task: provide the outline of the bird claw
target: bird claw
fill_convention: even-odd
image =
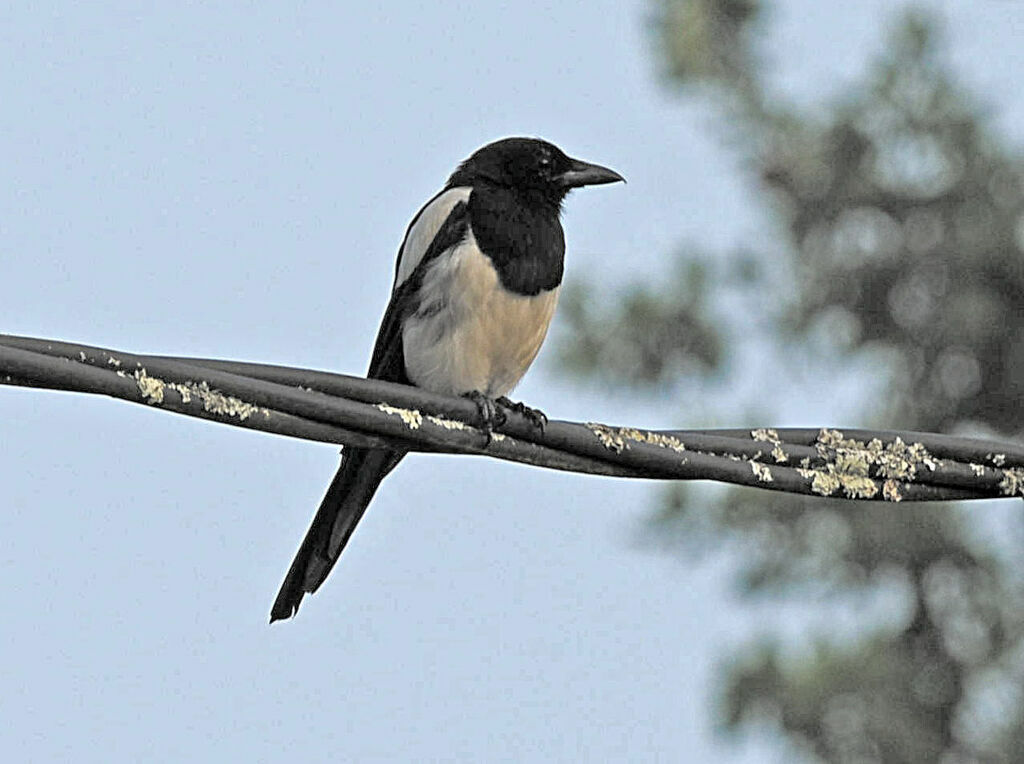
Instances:
[[[508,410],[512,411],[521,415],[531,422],[543,434],[549,419],[541,410],[532,408],[521,402],[513,402],[508,397],[503,396],[496,399],[496,403]]]
[[[524,417],[543,434],[549,419],[542,411],[527,406],[521,402],[514,402],[504,396],[496,398],[491,398],[478,391],[473,391],[462,395],[476,405],[481,422],[481,428],[486,437],[485,446],[489,446],[493,439],[494,430],[503,426],[507,421],[507,412],[511,411]]]
[[[491,444],[493,437],[493,431],[506,423],[508,417],[495,399],[489,397],[478,391],[473,391],[462,395],[477,406],[478,413],[481,420],[481,428],[486,437],[485,447]]]

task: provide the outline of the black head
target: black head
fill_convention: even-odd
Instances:
[[[449,186],[469,185],[487,183],[515,190],[558,204],[570,190],[577,187],[623,181],[622,176],[610,169],[569,157],[553,144],[538,139],[515,137],[500,140],[482,147],[460,165],[449,181]]]

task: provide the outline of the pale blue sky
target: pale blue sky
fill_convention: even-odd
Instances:
[[[720,651],[743,640],[756,619],[730,601],[725,564],[684,564],[635,543],[653,495],[651,485],[556,474],[480,459],[416,456],[388,479],[332,577],[292,622],[267,626],[268,606],[337,462],[332,448],[231,429],[103,399],[0,387],[0,577],[0,747],[11,760],[289,760],[762,761],[775,750],[764,743],[724,746],[711,732],[708,697]],[[640,2],[396,3],[386,9],[311,2],[298,10],[241,3],[129,4],[7,4],[0,14],[0,330],[140,351],[240,358],[362,373],[390,287],[393,256],[409,218],[462,158],[488,140],[511,134],[543,135],[573,154],[617,168],[630,184],[576,193],[567,203],[568,278],[590,275],[605,283],[661,268],[681,240],[719,249],[771,233],[708,114],[664,91],[646,28],[653,8]],[[769,54],[788,93],[812,100],[852,77],[879,42],[888,2],[780,1]],[[1024,4],[1006,1],[930,2],[949,17],[956,65],[992,105],[996,124],[1021,141]],[[614,401],[551,377],[548,351],[517,394],[555,417],[685,426],[699,419],[652,402]],[[778,423],[825,424],[795,417],[780,400]]]

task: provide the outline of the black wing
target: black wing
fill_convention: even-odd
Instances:
[[[286,575],[271,611],[271,621],[291,617],[296,613],[305,594],[315,592],[327,577],[338,559],[382,480],[404,458],[404,451],[344,447],[341,464]],[[402,284],[396,285],[378,333],[368,374],[369,378],[410,384],[405,369],[402,330],[403,319],[416,309],[418,294],[426,267],[445,252],[458,245],[466,235],[469,223],[467,205],[460,201],[452,209],[414,270]]]
[[[458,245],[465,238],[469,225],[468,206],[461,200],[454,206],[413,271],[402,283],[396,285],[379,329],[367,376],[370,378],[412,384],[406,374],[402,341],[402,325],[406,317],[416,310],[419,292],[427,266],[444,253]]]

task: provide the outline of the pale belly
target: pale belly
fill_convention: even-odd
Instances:
[[[476,391],[492,397],[505,395],[513,389],[534,360],[546,335],[557,302],[558,288],[544,291],[535,296],[519,296],[506,291],[500,286],[497,274],[490,260],[479,251],[471,234],[448,255],[443,256],[426,272],[420,292],[422,296],[419,311],[406,319],[402,335],[406,369],[409,379],[418,386],[440,393],[455,395]]]

